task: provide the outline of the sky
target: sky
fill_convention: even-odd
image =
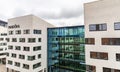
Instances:
[[[52,24],[56,26],[68,26],[79,25],[83,25],[84,23],[84,15],[83,4],[89,2],[96,1],[94,0],[0,0],[0,20],[7,21],[7,19],[13,18],[15,17],[27,15],[32,14],[37,16]]]

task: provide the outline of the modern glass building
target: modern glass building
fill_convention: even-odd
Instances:
[[[64,27],[52,28],[48,28],[48,72],[86,72],[85,59],[85,51],[84,46],[85,42],[84,35],[84,26],[73,26],[69,27]]]

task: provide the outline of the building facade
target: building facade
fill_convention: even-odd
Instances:
[[[6,64],[6,60],[7,46],[7,22],[1,21],[0,19],[0,64]]]
[[[7,63],[6,65],[7,69],[7,72],[47,72],[47,29],[48,27],[52,27],[54,26],[50,24],[37,17],[33,15],[26,15],[28,16],[24,16],[13,18],[8,20],[8,48],[7,61],[6,59]]]
[[[86,72],[85,59],[85,52],[84,45],[85,41],[84,36],[84,26],[73,26],[69,27],[64,27],[52,28],[48,28],[48,72]]]
[[[85,49],[86,57],[87,71],[90,72],[120,72],[120,49],[119,51],[120,45],[120,14],[120,0],[101,0],[93,2],[89,3],[86,3],[84,6],[85,12],[84,10],[85,18],[85,34],[86,42]]]

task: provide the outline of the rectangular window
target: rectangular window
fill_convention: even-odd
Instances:
[[[41,54],[38,54],[38,59],[41,58]]]
[[[30,30],[28,28],[27,30],[23,30],[23,33],[26,34],[30,34]]]
[[[37,63],[33,65],[33,69],[37,68],[41,66],[41,62],[40,62],[38,63]]]
[[[116,61],[120,61],[120,54],[117,53],[116,56]]]
[[[21,59],[25,59],[25,55],[19,55],[20,60]]]
[[[8,64],[12,65],[14,63],[12,61],[8,60]]]
[[[11,40],[8,38],[6,38],[6,41],[9,42]]]
[[[36,30],[36,28],[33,32],[35,33],[33,34],[41,34],[41,30]]]
[[[22,50],[26,51],[30,51],[30,47],[24,47],[24,49]]]
[[[12,38],[12,42],[17,42],[17,38]]]
[[[107,24],[105,23],[101,24],[90,24],[89,27],[89,31],[106,31],[107,29]]]
[[[90,72],[96,72],[96,67],[91,65],[87,65],[86,68],[87,71]]]
[[[108,60],[108,53],[100,52],[90,52],[90,58],[97,59]]]
[[[114,30],[120,30],[120,22],[115,22],[114,25]]]
[[[95,39],[93,38],[85,38],[85,43],[88,44],[95,44]]]
[[[19,38],[19,42],[25,42],[25,38]]]
[[[103,67],[103,72],[120,72],[120,70],[116,69]]]
[[[16,30],[16,34],[21,34],[21,30]]]
[[[37,47],[33,47],[33,51],[36,51],[41,50],[41,46],[35,46]]]
[[[12,53],[12,56],[10,57],[16,58],[16,54]]]
[[[9,49],[13,49],[13,46],[9,45],[8,48]]]
[[[29,65],[27,64],[23,64],[23,68],[28,69],[29,69]]]
[[[20,67],[20,63],[19,62],[15,62],[15,66]]]
[[[13,31],[9,31],[9,35],[13,35]]]
[[[102,41],[102,45],[120,45],[120,38],[103,38],[101,39]]]
[[[41,38],[38,38],[38,42],[41,42]]]
[[[35,56],[28,56],[28,60],[31,61],[35,60]]]
[[[15,50],[21,50],[21,47],[19,46],[15,46]]]
[[[28,38],[28,42],[31,43],[37,42],[36,41],[36,39],[34,38]]]

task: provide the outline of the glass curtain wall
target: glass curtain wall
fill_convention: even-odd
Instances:
[[[85,60],[85,51],[84,46],[85,42],[84,33],[84,26],[74,26],[72,27],[68,27],[52,28],[48,28],[48,72],[84,72],[86,71]]]

